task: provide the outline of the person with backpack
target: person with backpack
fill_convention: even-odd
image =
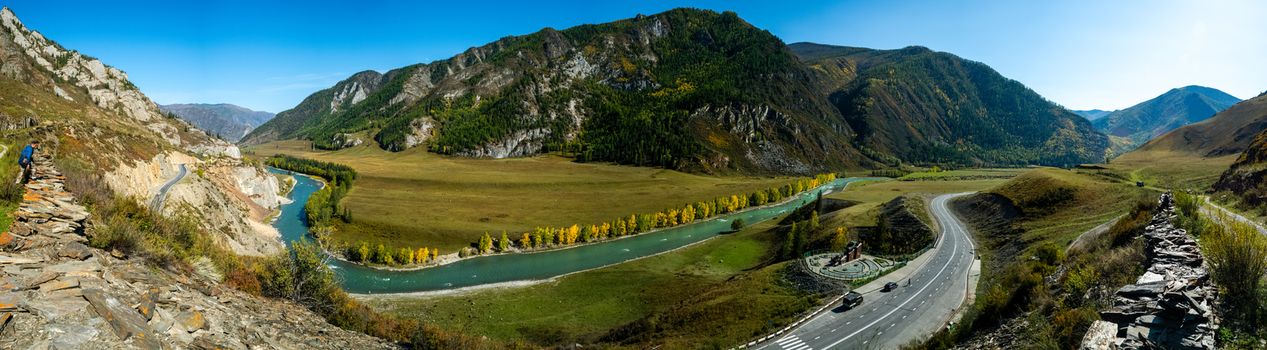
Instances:
[[[29,181],[34,160],[35,152],[39,147],[39,140],[32,140],[21,152],[18,162],[21,168],[21,172],[18,178],[17,184],[23,184]]]

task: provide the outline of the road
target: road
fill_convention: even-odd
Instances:
[[[1216,221],[1220,220],[1219,216],[1208,208],[1212,207],[1217,209],[1221,212],[1234,220],[1246,223],[1258,230],[1262,234],[1267,235],[1267,228],[1258,222],[1234,212],[1215,203],[1207,196],[1202,196],[1203,199],[1206,205],[1201,208],[1202,213]]]
[[[158,193],[152,200],[150,206],[153,211],[161,212],[162,207],[169,190],[173,186],[186,176],[188,172],[185,164],[178,164],[179,172],[177,176],[170,180],[161,187]]]
[[[941,230],[936,249],[927,254],[934,254],[909,275],[910,286],[906,279],[900,280],[897,290],[882,293],[871,285],[888,280],[882,279],[857,290],[864,295],[864,303],[850,310],[838,306],[818,314],[796,329],[763,345],[759,349],[779,350],[856,349],[895,349],[915,340],[922,339],[944,326],[962,305],[967,295],[969,274],[975,258],[975,248],[962,221],[950,212],[948,205],[949,200],[966,194],[948,194],[934,198],[930,209]]]

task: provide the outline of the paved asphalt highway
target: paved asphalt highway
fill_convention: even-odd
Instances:
[[[160,212],[165,201],[168,192],[170,188],[186,176],[188,172],[186,164],[178,164],[179,168],[179,171],[177,175],[162,186],[159,191],[153,199],[150,206],[152,210]]]
[[[934,198],[930,209],[941,230],[935,250],[929,252],[934,255],[909,275],[909,281],[902,278],[897,289],[889,292],[859,288],[864,294],[864,302],[851,310],[838,305],[815,316],[796,329],[757,348],[772,350],[863,349],[896,349],[914,340],[922,339],[944,326],[962,304],[967,294],[968,276],[975,257],[975,248],[964,225],[948,208],[949,200],[965,194],[948,194]]]

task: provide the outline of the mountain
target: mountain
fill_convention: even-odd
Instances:
[[[232,142],[238,141],[251,130],[274,117],[273,113],[252,110],[231,104],[220,103],[222,104],[177,104],[161,105],[160,109],[165,112],[173,114],[180,118],[189,122],[198,128]]]
[[[1155,137],[1182,126],[1202,121],[1239,102],[1239,99],[1216,89],[1198,86],[1187,86],[1170,90],[1159,96],[1131,107],[1113,112],[1093,122],[1096,128],[1112,136],[1129,138],[1136,145],[1143,143]]]
[[[123,201],[130,200],[140,205],[148,204],[169,181],[178,180],[169,187],[161,215],[187,216],[208,232],[213,240],[244,254],[262,255],[284,249],[274,230],[262,222],[280,202],[277,179],[261,167],[241,162],[238,147],[213,137],[184,121],[166,115],[129,80],[125,72],[79,52],[68,49],[25,26],[8,7],[0,10],[0,130],[5,130],[4,141],[43,139],[41,154],[49,155],[67,178],[88,176],[98,181],[91,190],[108,192]],[[181,173],[202,175],[180,177]]]
[[[336,149],[372,142],[393,152],[423,145],[433,152],[473,157],[504,158],[554,151],[575,154],[579,162],[592,160],[713,172],[731,170],[801,174],[818,170],[882,166],[902,161],[977,164],[1068,164],[1102,160],[1108,141],[1081,118],[981,64],[919,47],[889,51],[807,44],[785,45],[780,39],[743,21],[733,13],[677,8],[660,14],[559,30],[548,28],[529,35],[507,37],[444,60],[399,68],[383,73],[364,71],[315,94],[244,136],[242,144],[254,145],[282,139],[305,138],[321,148]]]
[[[1004,77],[986,65],[922,47],[912,47],[896,50],[877,50],[806,43],[797,43],[790,46],[817,74],[819,82],[831,101],[858,134],[855,144],[870,156],[891,161],[893,157],[910,162],[954,163],[980,165],[1035,164],[1065,165],[1103,160],[1109,139],[1094,130],[1086,120],[1041,96],[1018,82]]]
[[[1246,150],[1257,134],[1267,129],[1267,95],[1261,95],[1236,104],[1203,121],[1181,127],[1147,142],[1131,153],[1166,152],[1184,153],[1205,157],[1214,157],[1240,154]]]
[[[708,170],[745,169],[806,173],[829,168],[856,167],[867,161],[849,144],[853,132],[811,82],[811,74],[778,38],[741,20],[735,13],[680,9],[655,15],[560,30],[548,28],[529,35],[507,37],[444,60],[400,68],[381,74],[370,71],[358,73],[328,89],[317,92],[244,137],[244,144],[257,144],[278,139],[302,137],[322,148],[340,148],[371,141],[388,150],[401,150],[425,144],[431,151],[462,156],[504,158],[561,150],[577,154],[578,159]]]
[[[1113,111],[1106,111],[1098,109],[1093,109],[1091,110],[1071,110],[1076,114],[1080,115],[1088,120],[1093,122],[1106,116]]]

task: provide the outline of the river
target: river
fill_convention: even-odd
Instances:
[[[580,271],[611,265],[641,257],[657,254],[715,237],[730,230],[731,220],[739,218],[750,224],[770,220],[813,200],[819,192],[830,192],[842,189],[849,183],[870,178],[845,178],[800,194],[793,200],[782,204],[723,215],[704,221],[601,243],[533,253],[499,255],[471,258],[441,266],[411,271],[395,271],[375,269],[334,259],[330,266],[336,271],[346,292],[360,294],[401,293],[434,291],[509,282],[540,280]],[[320,182],[306,176],[296,175],[296,184],[290,195],[294,202],[283,206],[275,224],[286,244],[309,237],[303,208],[309,197],[321,187]],[[270,168],[273,173],[285,174],[289,172]]]

